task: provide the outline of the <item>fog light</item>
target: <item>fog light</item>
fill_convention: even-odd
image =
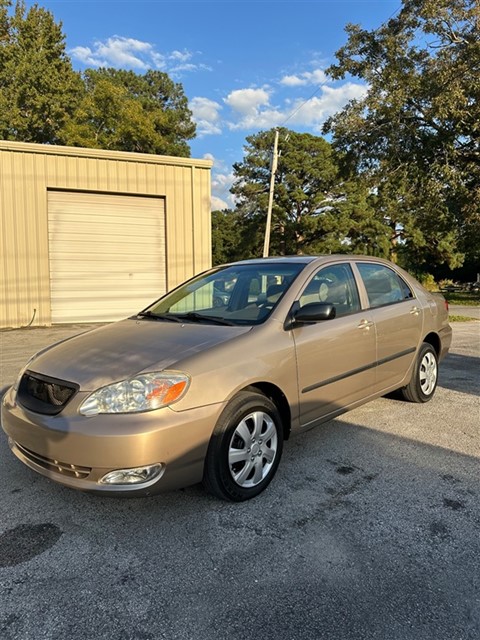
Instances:
[[[103,476],[99,481],[101,484],[116,485],[149,484],[160,478],[164,471],[165,465],[161,463],[135,468],[124,469],[120,469],[112,471]]]

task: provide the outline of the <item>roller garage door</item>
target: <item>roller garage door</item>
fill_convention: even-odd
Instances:
[[[150,197],[57,191],[48,191],[49,253],[51,293],[51,315],[53,323],[62,323],[117,320],[139,311],[166,291],[165,214],[164,199],[155,197]]]

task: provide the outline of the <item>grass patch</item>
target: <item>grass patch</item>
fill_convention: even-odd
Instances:
[[[476,306],[480,306],[480,292],[441,292],[449,304],[455,305]]]
[[[477,321],[476,319],[471,317],[460,315],[450,315],[449,313],[449,322],[466,322]]]

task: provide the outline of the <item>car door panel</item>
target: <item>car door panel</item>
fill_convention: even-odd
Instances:
[[[293,331],[296,354],[300,404],[301,424],[306,426],[342,409],[372,393],[375,381],[376,349],[375,328],[370,312],[362,310],[357,284],[350,264],[339,261],[317,271],[306,285],[298,300],[299,307],[316,302],[331,304],[335,309],[336,317],[310,324],[296,326]]]
[[[372,310],[372,315],[377,329],[377,355],[378,363],[376,375],[376,387],[378,391],[389,388],[393,385],[401,383],[413,362],[420,339],[422,327],[422,317],[420,313],[413,311],[416,307],[413,301],[404,301],[385,307]]]
[[[375,329],[369,312],[321,322],[314,325],[294,328],[293,333],[296,353],[299,390],[301,421],[303,427],[319,419],[373,393],[375,378],[376,351],[375,342]]]
[[[380,392],[401,384],[413,363],[418,346],[420,342],[423,325],[423,314],[421,306],[410,287],[395,271],[388,266],[376,263],[359,263],[357,265],[361,281],[365,289],[376,331],[377,343],[377,363],[375,389]]]

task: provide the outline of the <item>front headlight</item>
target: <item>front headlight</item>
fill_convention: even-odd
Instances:
[[[113,384],[104,387],[93,392],[82,404],[79,410],[82,415],[91,416],[99,414],[132,413],[145,412],[169,405],[179,400],[187,391],[190,380],[186,374],[175,372],[162,371],[144,374]]]

